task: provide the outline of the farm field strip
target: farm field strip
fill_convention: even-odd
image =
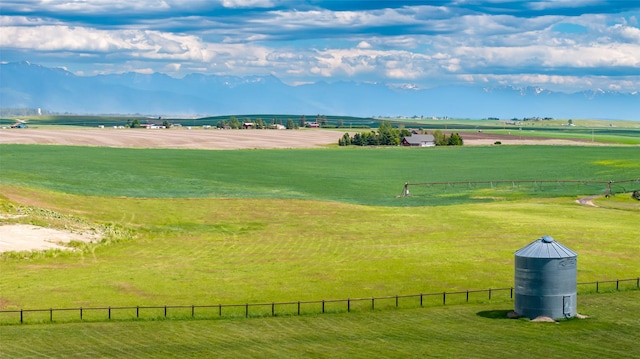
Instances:
[[[61,192],[97,196],[153,197],[176,198],[290,198],[321,200],[384,206],[429,206],[468,202],[473,196],[466,195],[395,198],[402,193],[404,182],[480,181],[501,180],[608,180],[640,178],[640,165],[637,160],[638,148],[631,147],[521,146],[426,149],[393,148],[383,149],[324,149],[229,151],[95,148],[55,146],[1,145],[3,173],[0,184],[47,189]],[[586,192],[564,193],[568,195],[603,194],[602,188],[577,188]],[[528,193],[527,196],[545,197],[546,193]]]

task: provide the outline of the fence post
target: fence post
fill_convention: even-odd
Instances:
[[[399,305],[398,300],[398,296],[397,294],[395,298],[396,303],[396,307],[397,309]]]
[[[23,324],[23,309],[20,309],[20,323]]]
[[[325,300],[322,300],[322,312],[324,315],[325,311]]]
[[[52,323],[52,316],[53,310],[54,309],[50,308],[50,320]]]
[[[193,304],[191,307],[191,315],[193,319],[195,312],[195,307]]]
[[[446,292],[443,292],[443,305],[446,305]]]
[[[300,301],[298,301],[297,304],[297,313],[299,317],[300,314]]]
[[[222,306],[223,305],[219,304],[219,316],[222,316]]]
[[[136,306],[136,318],[139,318],[139,306]]]
[[[599,283],[600,282],[596,281],[596,293],[599,293]]]
[[[420,297],[420,305],[422,308],[423,304],[423,295],[421,292]]]
[[[275,302],[272,302],[271,308],[272,310],[272,316],[275,316]]]
[[[488,299],[491,300],[492,289],[490,288],[489,287],[488,294]]]
[[[639,277],[636,279],[637,283],[637,288],[640,288],[640,277]]]
[[[111,308],[109,305],[108,310],[108,318],[110,321],[111,317]]]
[[[80,310],[80,319],[82,322],[83,316],[83,311],[81,306],[79,310]]]
[[[248,317],[249,305],[250,304],[246,303],[245,308],[245,315],[246,319]]]
[[[511,287],[510,290],[510,298],[513,299],[513,287]]]
[[[164,309],[164,316],[166,319],[167,315],[167,307],[165,304]]]
[[[348,298],[347,301],[347,309],[349,313],[350,311],[350,298]]]
[[[467,290],[466,293],[466,301],[468,304],[469,300],[469,290]]]
[[[374,297],[372,297],[371,302],[371,306],[372,312],[375,308],[375,306],[374,301],[375,301]]]
[[[616,280],[616,290],[619,290],[619,280]]]

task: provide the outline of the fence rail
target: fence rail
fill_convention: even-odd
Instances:
[[[54,312],[63,312],[79,313],[72,316],[61,317],[60,313],[56,317],[62,322],[87,320],[87,316],[94,312],[103,313],[101,317],[94,316],[89,319],[96,320],[185,317],[198,318],[229,317],[250,317],[286,315],[302,315],[305,306],[304,314],[316,314],[332,312],[350,312],[356,309],[362,310],[366,308],[373,310],[387,308],[399,308],[402,303],[404,307],[422,307],[426,305],[445,305],[452,302],[460,304],[470,302],[470,298],[475,301],[496,299],[497,295],[503,299],[512,300],[514,295],[514,287],[474,290],[412,294],[340,299],[259,303],[196,305],[131,306],[123,306],[29,309],[0,310],[0,324],[22,324],[27,322],[27,314],[33,322],[54,322]],[[583,292],[592,292],[599,293],[604,290],[613,291],[615,282],[615,290],[628,289],[640,289],[640,277],[636,278],[610,280],[576,283],[583,288],[588,288]],[[116,312],[132,312],[127,315],[120,314],[118,318],[114,318]],[[362,303],[371,303],[364,307]],[[5,319],[9,316],[14,318]]]
[[[640,177],[633,179],[603,181],[593,180],[496,180],[474,181],[459,181],[437,182],[414,182],[416,183],[405,182],[403,192],[403,196],[409,196],[409,186],[425,186],[429,187],[436,186],[444,186],[445,188],[464,185],[470,188],[474,188],[478,185],[487,185],[490,189],[502,185],[511,185],[511,187],[518,187],[523,184],[528,184],[536,187],[544,184],[548,185],[553,184],[560,186],[566,184],[600,185],[604,187],[605,195],[613,195],[617,192],[621,192],[632,191],[638,189],[637,185],[640,185]],[[627,184],[634,184],[634,188],[630,188]],[[618,189],[616,190],[612,189],[612,185]]]

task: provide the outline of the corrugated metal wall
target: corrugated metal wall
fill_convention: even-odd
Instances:
[[[555,319],[573,317],[577,312],[577,254],[571,250],[557,242],[551,236],[544,236],[525,247],[515,252],[515,312],[522,316],[533,319],[539,316],[547,316]]]

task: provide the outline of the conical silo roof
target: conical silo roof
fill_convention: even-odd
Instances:
[[[515,252],[515,256],[531,258],[562,258],[577,257],[577,253],[574,252],[556,241],[550,236],[544,236],[539,239],[522,248]]]

